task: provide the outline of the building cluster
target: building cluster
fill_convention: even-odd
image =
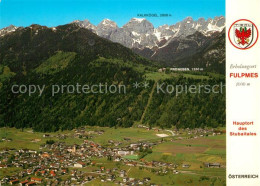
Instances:
[[[0,184],[18,184],[27,186],[40,184],[51,185],[77,185],[87,183],[95,179],[99,179],[103,182],[111,182],[123,185],[154,185],[149,177],[144,178],[142,179],[132,178],[128,175],[128,171],[119,167],[129,167],[126,169],[131,169],[131,167],[137,167],[140,169],[148,169],[155,174],[159,175],[172,174],[178,174],[182,172],[176,167],[185,168],[190,168],[189,164],[178,165],[178,164],[155,161],[150,162],[138,157],[139,153],[151,149],[155,146],[163,142],[163,140],[144,141],[140,142],[130,143],[128,137],[123,140],[128,143],[119,142],[112,140],[108,140],[108,145],[103,146],[85,138],[84,142],[81,145],[77,144],[69,145],[64,142],[60,142],[47,143],[40,146],[39,150],[21,149],[6,149],[0,150],[0,169],[13,168],[17,170],[11,175],[1,177]],[[188,134],[195,137],[203,136],[208,134],[215,135],[221,134],[221,132],[210,129],[184,129],[182,130],[172,130],[171,132],[180,136],[171,140],[179,140],[179,137],[183,139],[182,134]],[[220,163],[212,162],[203,164],[205,168],[219,168],[221,167]],[[104,160],[114,162],[115,164],[119,163],[120,166],[108,167],[103,163],[100,163]],[[86,135],[85,130],[77,129],[73,135],[77,137]],[[104,133],[101,131],[87,132],[87,136],[94,135],[100,135]],[[44,138],[49,138],[54,137],[44,133]],[[125,158],[128,156],[136,156],[136,159],[130,158]],[[59,134],[59,137],[65,138],[68,136]],[[151,129],[147,128],[147,130],[160,130],[152,128]],[[142,128],[145,126],[137,126]]]
[[[16,149],[6,149],[0,151],[1,158],[0,161],[0,168],[8,168],[12,167],[20,169],[18,172],[11,176],[5,176],[1,181],[2,184],[7,184],[34,185],[43,183],[47,185],[71,185],[72,183],[79,184],[83,184],[98,178],[103,182],[108,181],[120,184],[120,182],[116,180],[117,176],[122,178],[122,184],[147,184],[150,182],[150,178],[141,179],[143,180],[128,177],[125,170],[117,168],[107,169],[101,164],[92,159],[106,158],[110,161],[121,162],[119,163],[130,167],[135,166],[143,167],[172,166],[157,162],[134,161],[123,158],[124,156],[129,155],[137,154],[140,149],[150,148],[156,143],[143,142],[130,144],[125,147],[113,147],[115,148],[104,147],[86,139],[81,145],[73,144],[75,145],[67,145],[63,142],[56,142],[52,144],[47,144],[41,145],[39,151],[26,149],[14,150]],[[89,172],[81,171],[81,168],[91,167]],[[115,142],[111,141],[109,142],[113,144]],[[45,135],[46,138],[51,136]]]

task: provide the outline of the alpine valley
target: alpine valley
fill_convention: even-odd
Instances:
[[[178,96],[156,92],[156,85],[163,82],[170,85],[212,85],[225,83],[225,18],[221,16],[206,20],[202,18],[195,20],[189,17],[173,25],[163,25],[156,28],[146,19],[133,18],[122,27],[118,27],[116,23],[108,19],[104,19],[101,23],[96,26],[92,24],[87,20],[81,21],[75,21],[69,24],[55,27],[48,27],[34,24],[28,27],[21,27],[11,26],[0,30],[0,125],[19,128],[32,128],[36,131],[53,131],[71,129],[85,125],[93,126],[130,127],[135,125],[158,126],[162,128],[192,128],[217,127],[225,125],[225,93],[220,94],[208,93],[193,94],[189,92]],[[52,96],[52,85],[101,84],[126,85],[127,93],[123,94],[118,93],[112,94],[75,94],[63,93]],[[11,90],[14,85],[34,85],[45,86],[45,92],[40,96],[36,94],[29,95],[20,93],[14,94]],[[172,67],[179,68],[200,68],[204,71],[191,71],[187,72],[171,71]],[[145,88],[135,88],[131,86],[136,82],[149,85]],[[159,69],[165,69],[162,73]]]
[[[225,36],[224,32],[225,24],[225,18],[222,16],[212,19],[210,18],[206,20],[202,18],[193,21],[192,17],[188,17],[182,21],[172,25],[164,25],[154,28],[153,24],[147,20],[142,18],[133,18],[127,23],[120,28],[119,28],[115,22],[105,18],[101,23],[95,26],[87,20],[81,21],[73,21],[81,27],[89,29],[93,32],[102,37],[121,44],[131,49],[138,54],[149,59],[157,61],[165,66],[190,67],[199,67],[208,68],[211,70],[224,73],[225,65],[225,50],[223,46],[225,43]]]
[[[222,47],[225,42],[225,35],[224,31],[225,25],[225,18],[222,16],[212,19],[210,18],[206,20],[202,18],[193,21],[192,17],[188,17],[182,21],[172,25],[164,25],[154,28],[153,24],[144,18],[133,18],[120,28],[119,28],[115,22],[108,19],[105,19],[96,26],[91,24],[89,20],[80,21],[78,20],[71,22],[78,25],[79,27],[88,29],[99,36],[110,40],[113,42],[119,43],[126,47],[131,48],[136,53],[146,58],[157,61],[161,64],[171,67],[200,67],[207,68],[213,71],[224,73],[225,63],[225,49]],[[1,30],[0,31],[0,37],[14,31],[19,28],[12,25]]]

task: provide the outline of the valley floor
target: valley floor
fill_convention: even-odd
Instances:
[[[71,184],[98,185],[135,184],[154,185],[225,185],[226,161],[226,150],[225,133],[223,128],[213,129],[186,129],[176,130],[172,129],[164,130],[157,128],[150,129],[139,124],[138,126],[130,128],[83,127],[69,131],[61,131],[54,133],[44,133],[34,132],[30,129],[0,128],[0,180],[3,185],[25,181],[32,182],[36,184],[73,185]]]

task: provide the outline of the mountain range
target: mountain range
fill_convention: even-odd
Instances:
[[[137,123],[153,126],[185,128],[206,127],[215,127],[225,125],[225,94],[202,93],[200,94],[184,93],[177,96],[161,93],[152,90],[159,80],[173,86],[180,85],[186,86],[203,84],[214,85],[224,81],[223,77],[212,73],[211,77],[205,76],[188,75],[176,73],[166,76],[166,80],[160,78],[163,74],[158,72],[159,64],[137,54],[131,49],[120,44],[109,40],[99,36],[89,29],[83,28],[75,23],[51,28],[39,25],[32,25],[28,27],[11,29],[0,38],[0,127],[6,126],[20,128],[32,127],[36,131],[53,131],[71,129],[82,125],[115,126],[130,127]],[[97,85],[104,82],[110,85],[126,85],[126,94],[97,94],[91,93],[87,94],[59,93],[52,97],[52,85]],[[196,32],[185,37],[191,39],[195,37],[208,44],[193,54],[200,64],[199,58],[204,56],[206,60],[217,59],[218,53],[207,53],[207,51],[217,50],[223,46],[221,33],[212,34],[210,41],[204,41],[206,36]],[[12,93],[13,85],[23,85],[27,87],[31,85],[46,86],[44,92],[40,97],[38,93],[31,94],[25,93]],[[145,82],[149,84],[148,88],[133,88],[132,85],[137,82],[144,84]]]
[[[71,22],[82,28],[86,28],[99,36],[120,44],[131,49],[136,53],[148,59],[156,61],[165,66],[176,67],[199,67],[207,69],[209,68],[217,72],[224,73],[225,57],[225,50],[220,47],[213,47],[214,43],[221,43],[225,42],[225,16],[220,16],[213,19],[210,18],[206,20],[202,17],[194,21],[192,17],[188,17],[183,20],[172,25],[163,25],[155,28],[151,22],[143,18],[133,18],[122,27],[118,27],[116,22],[108,19],[105,19],[96,26],[92,24],[89,20],[84,20],[82,21],[78,20]],[[10,26],[0,30],[0,37],[21,28],[21,27]],[[198,52],[204,56],[208,56],[208,53],[214,53],[215,58],[210,60],[206,58],[195,56]],[[210,47],[211,51],[202,51]],[[191,62],[190,58],[195,59]],[[221,67],[214,68],[219,65]],[[51,28],[55,29],[56,27]]]
[[[194,21],[192,17],[187,17],[182,21],[172,25],[163,25],[155,28],[152,23],[147,20],[143,18],[132,18],[131,20],[121,27],[117,26],[116,22],[108,19],[105,19],[96,26],[90,23],[89,20],[79,21],[80,20],[72,21],[81,27],[86,28],[91,30],[98,35],[105,38],[110,40],[121,44],[129,48],[137,48],[141,49],[148,48],[152,49],[155,47],[162,47],[167,44],[173,39],[177,37],[185,37],[194,34],[197,30],[206,36],[209,36],[216,32],[220,32],[224,29],[225,25],[225,18],[222,16],[212,19],[210,18],[206,20],[203,18]]]

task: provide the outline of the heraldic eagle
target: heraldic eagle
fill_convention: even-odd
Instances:
[[[244,28],[240,28],[240,30],[237,29],[235,30],[235,34],[238,39],[238,44],[242,44],[243,45],[248,44],[249,40],[248,38],[251,36],[251,29],[248,29],[247,31],[246,27]]]

